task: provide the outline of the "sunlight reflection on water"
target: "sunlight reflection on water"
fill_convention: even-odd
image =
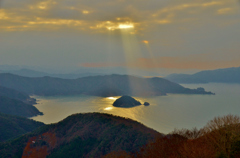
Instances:
[[[115,100],[118,98],[116,97],[108,97],[105,99]]]
[[[113,107],[108,107],[104,108],[104,110],[109,111],[113,109]]]
[[[192,88],[203,87],[216,93],[216,95],[187,95],[169,94],[168,96],[146,97],[133,97],[143,103],[146,101],[150,103],[150,106],[141,105],[133,108],[120,108],[112,106],[113,102],[120,96],[104,98],[91,96],[86,96],[82,95],[78,96],[56,97],[43,97],[35,96],[38,100],[39,104],[35,105],[45,115],[41,116],[33,117],[34,120],[41,121],[48,124],[51,123],[55,123],[74,113],[79,113],[96,112],[107,113],[124,117],[130,118],[142,123],[151,128],[163,133],[168,133],[177,128],[186,128],[190,129],[194,127],[202,127],[210,120],[214,117],[229,114],[239,114],[240,108],[240,102],[239,98],[240,90],[240,85],[212,84],[206,84],[204,85],[184,85]]]

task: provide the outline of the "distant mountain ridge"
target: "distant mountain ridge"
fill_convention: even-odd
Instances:
[[[10,142],[0,143],[0,157],[37,157],[61,158],[72,157],[101,157],[113,151],[124,151],[130,154],[138,152],[141,148],[149,142],[163,135],[156,131],[147,127],[142,124],[132,120],[108,114],[92,113],[88,113],[84,114],[76,114],[70,116],[56,124],[46,125],[35,131]]]
[[[165,78],[171,81],[178,83],[207,83],[211,82],[222,83],[240,83],[240,67],[231,67],[233,68],[229,68],[212,70],[201,71],[197,73],[191,75],[185,74],[173,74],[169,75],[166,77]]]
[[[168,93],[198,94],[212,94],[211,92],[207,92],[203,90],[185,88],[182,86],[162,78],[143,78],[125,75],[115,75],[95,76],[85,77],[77,79],[64,79],[49,77],[40,77],[36,78],[24,77],[11,74],[4,73],[0,75],[0,85],[30,94],[46,96],[63,95],[73,95],[84,94],[89,95],[106,97],[111,96],[120,96],[124,95],[137,96],[148,96],[165,95]]]
[[[101,75],[101,73],[85,73],[87,72],[79,73],[73,73],[59,74],[55,74],[43,72],[29,69],[23,68],[25,69],[13,70],[0,70],[0,73],[9,73],[21,76],[28,77],[46,77],[44,76],[53,77],[67,79],[75,79],[88,76],[94,76]]]

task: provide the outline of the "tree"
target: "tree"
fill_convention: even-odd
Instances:
[[[174,129],[174,131],[170,133],[173,134],[177,134],[182,136],[188,139],[194,139],[198,138],[203,135],[202,129],[198,130],[196,127],[191,130],[187,129]]]
[[[170,134],[175,134],[180,135],[188,139],[184,144],[179,147],[178,150],[182,158],[199,158],[214,157],[215,153],[215,151],[212,147],[207,144],[206,143],[204,138],[203,140],[203,129],[198,130],[197,128],[193,128],[192,130],[186,129],[176,129]]]
[[[208,122],[206,126],[203,128],[204,136],[206,140],[206,142],[215,148],[218,152],[219,156],[221,155],[221,158],[224,154],[226,156],[224,157],[230,158],[233,151],[234,150],[233,145],[234,143],[235,145],[237,141],[240,141],[240,117],[229,114],[230,115],[228,115],[221,117],[216,117],[212,120]]]
[[[157,157],[164,158],[174,158],[181,157],[181,153],[179,153],[179,147],[183,146],[183,145],[187,140],[186,138],[176,134],[171,134],[173,135],[165,135],[167,136],[157,138],[156,140],[152,142],[147,144],[146,146],[142,148],[140,152],[137,156],[139,158],[153,158]]]

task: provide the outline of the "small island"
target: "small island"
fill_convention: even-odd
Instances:
[[[113,105],[113,106],[118,107],[133,107],[141,105],[141,103],[135,99],[130,96],[123,96],[121,97],[114,102]]]
[[[148,102],[144,102],[145,107],[146,106],[149,106],[151,104]]]

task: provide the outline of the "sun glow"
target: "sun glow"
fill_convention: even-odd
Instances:
[[[134,28],[134,25],[132,24],[119,24],[118,28],[121,29],[127,29]]]
[[[149,44],[149,41],[145,40],[141,41],[146,44]]]
[[[89,11],[87,10],[83,10],[82,13],[85,14],[89,14]]]

